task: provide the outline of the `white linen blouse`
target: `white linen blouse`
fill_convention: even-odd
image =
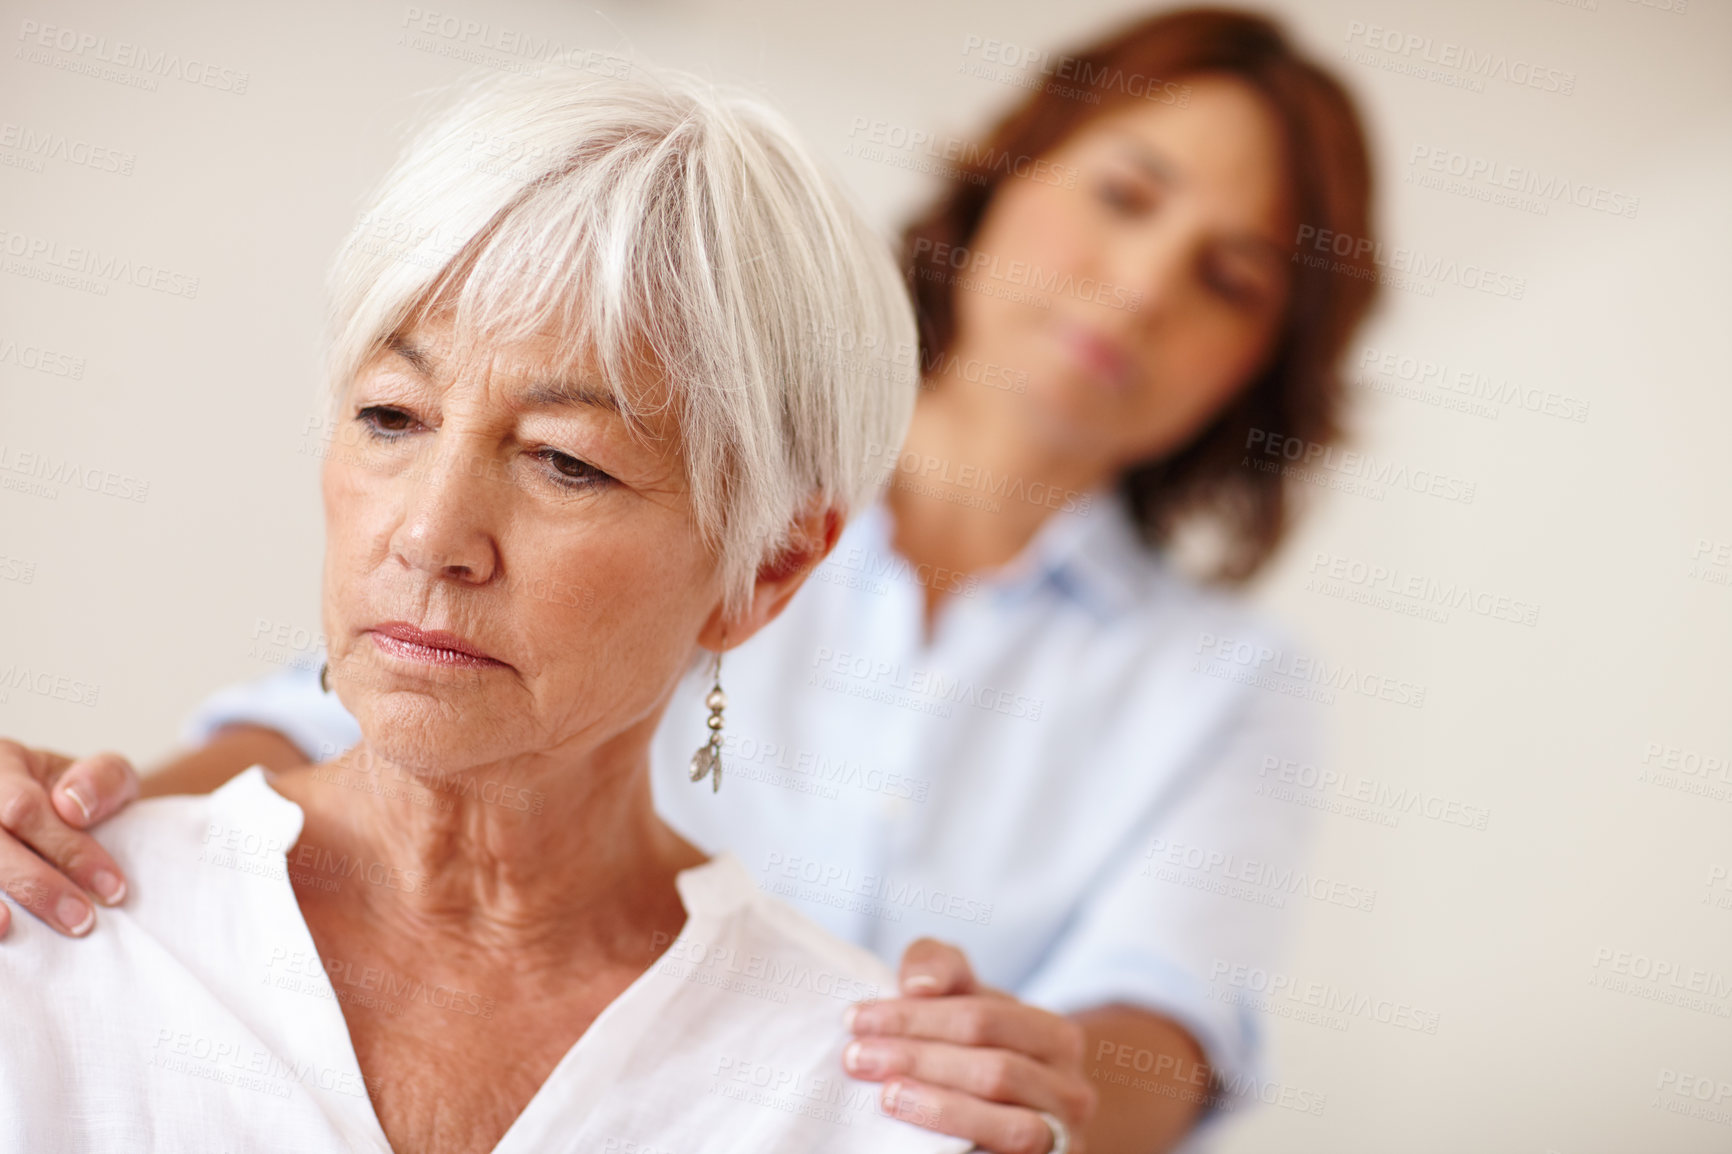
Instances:
[[[330,974],[320,959],[289,883],[287,854],[300,836],[302,810],[273,790],[257,766],[209,796],[163,798],[136,804],[96,833],[133,883],[124,906],[104,911],[87,939],[67,940],[32,917],[14,915],[11,939],[0,954],[0,1149],[34,1154],[155,1151],[387,1152],[390,1148],[369,1099],[337,998],[426,999],[459,1013],[490,1012],[480,996],[387,974]],[[885,1116],[878,1108],[878,1086],[842,1074],[843,1011],[855,999],[895,992],[892,972],[866,951],[835,939],[781,903],[758,892],[740,861],[724,853],[676,878],[689,920],[658,961],[601,1013],[566,1054],[495,1148],[495,1154],[680,1154],[732,1152],[957,1154],[971,1145]]]
[[[697,846],[734,853],[759,884],[835,935],[894,963],[913,939],[931,935],[963,948],[982,981],[1058,1013],[1124,1002],[1180,1021],[1204,1047],[1223,1106],[1277,1100],[1291,1089],[1260,1060],[1266,1013],[1222,975],[1275,971],[1291,911],[1304,905],[1346,918],[1371,908],[1376,891],[1314,873],[1307,865],[1310,828],[1322,791],[1289,786],[1320,766],[1319,721],[1331,697],[1356,691],[1323,677],[1330,667],[1237,599],[1197,586],[1142,543],[1122,497],[1097,493],[1073,511],[1054,513],[1013,563],[979,576],[915,567],[893,548],[893,518],[882,503],[862,511],[779,619],[725,657],[720,675],[727,695],[721,792],[688,781],[687,762],[703,738],[708,669],[697,669],[680,684],[652,744],[652,783],[658,812]],[[357,722],[318,684],[319,652],[278,647],[260,631],[259,656],[295,664],[275,676],[230,688],[205,701],[184,732],[200,742],[225,723],[250,722],[281,729],[315,759],[328,759],[358,740]],[[1091,1054],[1084,1073],[1100,1082],[1142,1073]],[[924,595],[932,584],[952,593],[927,634]]]

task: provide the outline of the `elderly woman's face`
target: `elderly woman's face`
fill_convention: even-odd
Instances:
[[[327,531],[324,614],[335,686],[377,755],[424,772],[445,772],[525,754],[602,752],[641,729],[646,735],[720,599],[714,559],[696,536],[675,435],[635,438],[601,386],[552,375],[552,339],[488,348],[458,347],[448,323],[433,321],[404,332],[358,374],[338,415],[350,427],[322,473]]]

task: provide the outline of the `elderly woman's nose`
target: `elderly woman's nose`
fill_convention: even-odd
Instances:
[[[495,501],[489,499],[489,487],[501,484],[496,466],[491,459],[456,446],[442,453],[425,468],[404,478],[403,513],[392,539],[392,549],[407,566],[434,575],[475,583],[488,581],[498,566],[497,544],[493,526]]]

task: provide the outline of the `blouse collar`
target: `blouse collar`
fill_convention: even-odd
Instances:
[[[981,574],[982,584],[993,588],[1003,597],[1020,601],[1047,587],[1109,619],[1129,611],[1145,601],[1165,564],[1157,550],[1143,543],[1126,499],[1115,489],[1097,489],[1078,502],[1075,511],[1054,511],[1017,556],[995,570]],[[881,499],[860,514],[848,533],[882,555],[892,555],[892,514]]]

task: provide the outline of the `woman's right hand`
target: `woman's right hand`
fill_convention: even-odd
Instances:
[[[110,751],[76,759],[0,738],[0,886],[13,900],[68,937],[88,933],[96,918],[91,893],[107,905],[116,905],[125,898],[126,884],[117,863],[86,831],[121,809],[139,795],[139,777],[128,760]],[[9,931],[11,914],[7,905],[0,901],[0,937]]]

